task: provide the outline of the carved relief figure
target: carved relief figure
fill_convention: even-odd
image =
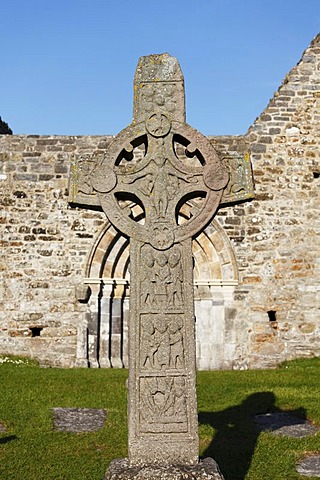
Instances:
[[[154,181],[153,180],[153,175],[151,174],[146,174],[146,175],[141,177],[141,180],[139,186],[141,192],[146,196],[150,196],[151,192],[153,188]]]
[[[168,263],[168,254],[165,252],[159,252],[156,259],[155,275],[156,277],[156,295],[167,295],[167,287],[171,280],[170,269]]]
[[[182,306],[183,302],[183,292],[182,288],[183,280],[183,271],[181,263],[181,252],[177,249],[170,253],[168,259],[168,263],[170,270],[171,277],[171,281],[169,285],[168,300],[169,305],[174,306]]]
[[[142,306],[149,309],[154,306],[171,309],[176,308],[181,308],[183,305],[183,270],[181,262],[181,250],[176,246],[167,251],[158,251],[151,248],[144,248],[141,253],[141,261],[143,266],[142,273],[142,278],[140,283],[141,289],[140,297]]]
[[[163,114],[153,114],[148,121],[150,122],[149,129],[156,138],[153,138],[150,145],[150,152],[146,154],[144,158],[140,160],[136,166],[130,164],[130,169],[125,164],[120,167],[119,171],[122,175],[117,179],[123,184],[135,186],[133,193],[138,195],[140,200],[143,204],[152,222],[164,221],[170,224],[172,219],[167,218],[169,213],[174,210],[174,204],[178,202],[177,192],[183,190],[183,186],[191,183],[196,185],[199,180],[199,174],[187,174],[179,170],[176,164],[176,157],[172,146],[168,137],[164,138],[160,136],[170,128],[170,123],[167,117]]]
[[[147,251],[143,250],[143,255],[141,256],[144,269],[141,269],[142,273],[141,286],[141,300],[142,304],[153,305],[155,298],[155,285],[156,279],[154,267],[155,261],[154,257],[151,251]]]
[[[177,420],[183,421],[186,415],[186,408],[185,385],[185,379],[182,377],[175,377],[173,387],[173,392],[172,392],[174,399],[174,414]]]
[[[77,162],[75,166],[77,179],[76,182],[78,191],[87,195],[91,195],[94,194],[93,188],[91,182],[91,176],[96,164],[96,159],[94,158],[80,157]]]
[[[238,158],[229,158],[228,161],[229,172],[230,178],[225,191],[225,195],[232,195],[237,193],[245,189],[246,183],[246,175],[245,160],[242,158],[236,157]]]
[[[170,357],[170,340],[167,322],[165,322],[161,316],[160,317],[156,317],[155,322],[155,328],[154,339],[156,346],[157,344],[157,349],[154,355],[155,362],[154,363],[155,368],[160,370],[164,370],[169,367]]]
[[[141,350],[142,366],[147,368],[154,369],[154,356],[159,346],[155,342],[155,329],[151,318],[146,318],[142,329],[141,340]]]
[[[154,208],[157,219],[165,219],[168,211],[169,204],[172,200],[176,202],[177,191],[181,190],[181,186],[191,183],[195,185],[198,181],[197,175],[186,175],[179,171],[174,165],[175,158],[173,148],[174,147],[168,148],[168,139],[157,138],[158,146],[152,159],[158,168],[155,176],[153,190],[151,198],[152,204]]]
[[[183,325],[181,319],[176,317],[170,322],[169,327],[170,351],[170,359],[169,364],[171,368],[184,368],[184,350],[182,328]]]
[[[168,378],[164,377],[152,377],[143,379],[142,387],[141,391],[142,395],[142,401],[144,408],[141,413],[146,421],[151,422],[156,422],[160,420],[165,415],[168,410],[170,406],[170,392],[171,384],[172,380]]]
[[[140,390],[142,409],[140,410],[142,419],[145,426],[149,425],[148,431],[153,431],[151,424],[164,424],[168,425],[173,424],[182,424],[187,425],[186,385],[184,377],[151,377],[151,378],[141,378],[141,390]],[[155,432],[159,429],[154,425]],[[174,426],[172,431],[177,430]]]
[[[153,370],[162,371],[170,369],[182,369],[185,367],[184,356],[183,320],[181,316],[173,315],[143,315],[141,322],[141,332],[140,336],[141,354],[141,367],[148,370]]]

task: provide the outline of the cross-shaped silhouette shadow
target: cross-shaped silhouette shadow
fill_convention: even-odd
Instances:
[[[276,396],[271,392],[257,392],[247,397],[242,403],[217,412],[199,412],[199,423],[204,424],[211,425],[216,432],[210,444],[203,453],[203,457],[213,457],[217,463],[226,480],[244,480],[249,469],[254,452],[257,440],[261,431],[257,426],[255,419],[255,415],[271,412],[282,412],[275,405]],[[289,413],[305,420],[306,416],[304,408],[300,408],[294,411]]]

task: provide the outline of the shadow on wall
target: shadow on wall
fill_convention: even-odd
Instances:
[[[216,432],[210,444],[203,453],[203,457],[213,457],[218,464],[220,469],[226,480],[244,480],[250,467],[255,448],[260,432],[255,421],[255,415],[271,412],[283,412],[275,406],[276,396],[271,392],[258,392],[247,397],[242,403],[217,412],[199,412],[199,424],[212,426]],[[294,415],[305,420],[306,418],[306,412],[302,407],[294,411],[290,411],[290,415]]]

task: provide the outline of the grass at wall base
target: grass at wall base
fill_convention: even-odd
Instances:
[[[0,432],[0,479],[8,480],[102,480],[109,462],[115,458],[125,457],[127,453],[126,386],[127,371],[114,369],[42,369],[28,359],[7,356],[0,359],[0,424],[6,431]],[[295,470],[295,462],[309,452],[320,452],[320,433],[300,439],[276,436],[269,432],[258,433],[253,417],[260,413],[285,411],[310,420],[320,426],[320,358],[291,361],[274,370],[228,371],[198,372],[197,381],[199,419],[200,455],[214,457],[227,480],[293,480],[304,479]],[[104,408],[108,411],[105,426],[101,431],[89,433],[66,433],[53,430],[52,407]]]

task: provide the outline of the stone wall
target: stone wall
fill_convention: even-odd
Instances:
[[[256,190],[255,200],[243,206],[243,215],[237,216],[244,238],[235,248],[240,272],[240,285],[237,296],[242,305],[240,314],[239,345],[243,345],[241,354],[247,358],[250,366],[269,366],[287,358],[320,355],[320,317],[319,313],[320,297],[320,266],[319,262],[320,240],[319,202],[320,182],[319,140],[320,136],[320,34],[304,53],[298,65],[291,70],[263,113],[249,130],[247,136],[250,146]]]
[[[1,324],[0,351],[36,356],[44,363],[50,365],[68,366],[74,364],[76,356],[77,334],[86,306],[78,302],[75,295],[75,286],[82,280],[86,258],[94,238],[106,219],[101,212],[72,209],[67,205],[69,165],[73,154],[104,149],[110,137],[55,137],[15,136],[0,136],[1,163],[2,167],[1,180],[2,189],[1,200],[1,272],[3,280],[1,287]]]
[[[231,353],[216,364],[220,368],[258,368],[275,365],[285,359],[320,354],[320,325],[319,310],[320,292],[319,251],[320,247],[319,194],[320,171],[319,152],[320,123],[320,41],[319,35],[304,53],[301,61],[288,75],[263,113],[257,119],[246,135],[237,137],[210,137],[219,153],[236,152],[251,156],[256,190],[255,200],[221,208],[217,217],[233,248],[237,264],[239,282],[228,295],[221,326],[226,344],[232,336]],[[106,223],[105,215],[97,209],[85,210],[68,206],[68,183],[69,169],[74,155],[103,153],[111,137],[84,137],[0,135],[1,234],[0,339],[0,352],[30,355],[39,358],[43,365],[70,366],[87,365],[84,355],[89,312],[87,304],[79,300],[78,287],[84,282],[92,249]],[[210,326],[210,309],[206,303],[202,310],[208,312],[208,330]],[[217,291],[217,286],[211,289],[213,302]],[[212,327],[212,337],[218,332]]]

